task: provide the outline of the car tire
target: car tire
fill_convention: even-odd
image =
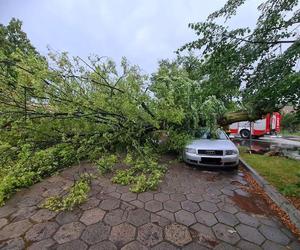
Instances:
[[[246,129],[242,129],[240,132],[240,136],[244,139],[249,139],[250,137],[250,130]]]

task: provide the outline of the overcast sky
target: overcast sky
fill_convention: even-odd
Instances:
[[[42,54],[46,54],[48,45],[53,49],[60,51],[67,51],[71,54],[86,57],[91,54],[111,57],[118,62],[123,55],[127,57],[132,64],[139,64],[146,74],[153,72],[156,68],[158,59],[174,58],[174,51],[187,42],[192,41],[195,37],[192,31],[186,26],[191,22],[204,21],[210,13],[222,7],[226,1],[222,0],[25,0],[0,0],[0,22],[6,25],[13,16],[23,21],[23,29],[28,35],[33,44]],[[242,26],[254,26],[258,13],[256,7],[261,0],[247,0],[246,4],[240,10],[239,15],[228,24],[233,27]]]

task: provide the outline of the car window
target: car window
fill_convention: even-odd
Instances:
[[[216,134],[217,135],[213,136],[210,131],[206,130],[198,130],[200,131],[196,131],[195,136],[196,138],[205,139],[216,139],[227,140],[228,138],[226,134],[222,130],[218,130],[217,129]]]

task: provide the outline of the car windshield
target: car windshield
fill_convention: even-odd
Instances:
[[[227,140],[228,138],[226,134],[221,130],[217,130],[215,134],[213,135],[210,131],[206,130],[200,130],[195,133],[196,138],[205,139],[214,139]]]

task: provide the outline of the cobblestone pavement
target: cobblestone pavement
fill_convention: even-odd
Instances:
[[[45,198],[54,195],[61,194],[72,185],[74,176],[83,171],[94,171],[92,167],[88,167],[84,165],[71,168],[61,173],[16,194],[5,206],[0,208],[0,249],[105,249],[139,250],[148,249],[162,250],[181,249],[252,249],[300,249],[300,244],[285,226],[275,217],[271,215],[267,206],[259,197],[255,197],[241,189],[241,185],[247,185],[241,172],[199,171],[183,164],[174,163],[157,191],[138,194],[130,193],[127,187],[111,184],[108,178],[100,177],[92,182],[92,187],[88,201],[72,212],[64,212],[56,213],[38,207]]]

